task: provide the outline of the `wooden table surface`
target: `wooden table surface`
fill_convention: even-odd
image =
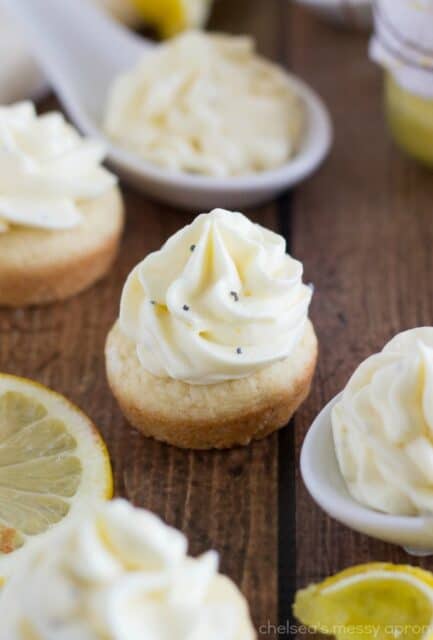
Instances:
[[[356,365],[400,330],[433,322],[433,182],[432,175],[401,155],[394,147],[384,129],[380,73],[367,58],[367,36],[333,29],[285,0],[219,0],[212,26],[232,32],[248,32],[256,35],[261,51],[299,74],[319,92],[329,106],[335,126],[335,143],[328,161],[316,175],[293,192],[260,209],[245,213],[286,236],[290,252],[305,263],[306,279],[314,283],[316,291],[311,311],[321,344],[320,361],[312,393],[291,424],[279,433],[247,448],[221,452],[198,453],[181,451],[143,438],[126,424],[108,389],[104,371],[103,347],[107,332],[116,317],[122,284],[133,266],[199,212],[180,212],[148,201],[143,195],[124,187],[128,218],[121,254],[109,276],[92,289],[67,302],[39,309],[0,312],[0,370],[40,380],[71,398],[95,420],[107,441],[115,470],[116,493],[154,511],[187,534],[193,554],[215,547],[220,552],[222,569],[239,584],[249,600],[257,629],[263,638],[288,637],[294,590],[354,563],[377,560],[410,561],[401,550],[354,533],[327,518],[308,496],[299,474],[299,452],[305,433],[317,413],[344,384]],[[412,561],[433,568],[433,561]]]

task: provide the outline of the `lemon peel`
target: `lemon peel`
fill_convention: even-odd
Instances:
[[[361,640],[370,637],[376,640],[385,640],[397,637],[401,640],[430,640],[433,636],[433,574],[420,568],[382,563],[371,563],[350,568],[329,578],[317,585],[312,585],[298,592],[294,606],[294,613],[299,621],[318,632],[334,636],[339,640]]]

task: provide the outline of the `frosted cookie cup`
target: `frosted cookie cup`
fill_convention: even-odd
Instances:
[[[180,447],[198,449],[223,448],[248,444],[251,440],[261,438],[285,425],[308,394],[317,360],[317,340],[307,314],[313,291],[302,283],[302,265],[287,254],[283,237],[250,222],[243,214],[216,210],[198,218],[167,241],[161,250],[150,255],[132,271],[123,290],[119,319],[108,336],[106,347],[106,364],[109,384],[127,419],[144,434]]]
[[[167,526],[150,512],[135,508],[120,499],[113,502],[90,505],[87,513],[50,533],[43,539],[31,546],[11,579],[6,583],[0,603],[3,637],[9,640],[105,640],[109,639],[141,640],[145,638],[186,640],[194,638],[229,640],[254,640],[255,635],[245,599],[232,581],[218,572],[218,555],[211,551],[195,559],[187,554],[187,540],[180,532]]]
[[[0,305],[16,307],[53,302],[74,295],[92,284],[106,273],[115,257],[123,227],[123,205],[116,178],[101,166],[105,149],[97,142],[81,138],[59,113],[52,113],[38,117],[32,103],[21,103],[10,107],[0,107]]]

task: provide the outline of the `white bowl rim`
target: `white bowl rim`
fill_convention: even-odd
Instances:
[[[341,397],[341,392],[327,404],[318,415],[311,426],[305,438],[301,452],[301,474],[307,489],[315,501],[325,512],[336,520],[364,534],[366,525],[370,528],[376,528],[385,533],[390,532],[415,533],[427,523],[431,525],[433,518],[426,516],[396,516],[375,511],[359,503],[351,496],[347,490],[340,492],[326,482],[326,478],[320,477],[314,470],[313,459],[317,436],[322,429],[327,429],[333,445],[331,417],[331,412],[333,407]],[[345,487],[345,482],[338,467],[338,463],[335,456],[336,469]]]

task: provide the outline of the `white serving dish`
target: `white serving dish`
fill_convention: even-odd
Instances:
[[[352,28],[363,29],[371,29],[373,22],[373,9],[372,11],[373,0],[295,0],[300,4],[307,6],[326,19],[331,21],[336,24]]]
[[[176,206],[200,211],[218,207],[238,209],[263,203],[310,176],[324,160],[331,146],[333,134],[331,121],[327,109],[318,95],[297,77],[288,76],[293,88],[305,104],[306,126],[300,147],[295,157],[277,169],[250,175],[219,178],[169,171],[151,164],[108,139],[101,128],[108,89],[116,77],[135,66],[145,53],[155,46],[151,41],[138,37],[124,29],[82,0],[64,3],[52,0],[2,0],[16,19],[21,21],[37,56],[73,123],[87,135],[105,142],[107,149],[107,161],[121,177],[155,199]]]
[[[433,518],[426,516],[394,516],[374,511],[360,504],[349,494],[339,468],[335,452],[331,420],[332,407],[340,397],[336,396],[322,411],[317,417],[306,436],[301,453],[301,471],[304,482],[309,492],[315,501],[328,515],[352,529],[383,541],[402,546],[410,554],[420,556],[433,555]]]
[[[327,108],[319,96],[305,83],[299,78],[290,74],[290,79],[295,89],[304,101],[307,124],[300,148],[296,156],[280,167],[275,169],[256,174],[230,178],[207,177],[178,172],[174,173],[146,163],[127,150],[114,146],[106,140],[109,149],[108,156],[111,164],[120,176],[134,186],[155,199],[178,207],[200,211],[220,207],[237,210],[247,207],[262,204],[278,196],[284,191],[299,184],[311,176],[325,160],[333,143],[333,126]],[[69,109],[72,119],[89,135],[98,136],[98,131],[84,126],[80,122],[80,118]]]

